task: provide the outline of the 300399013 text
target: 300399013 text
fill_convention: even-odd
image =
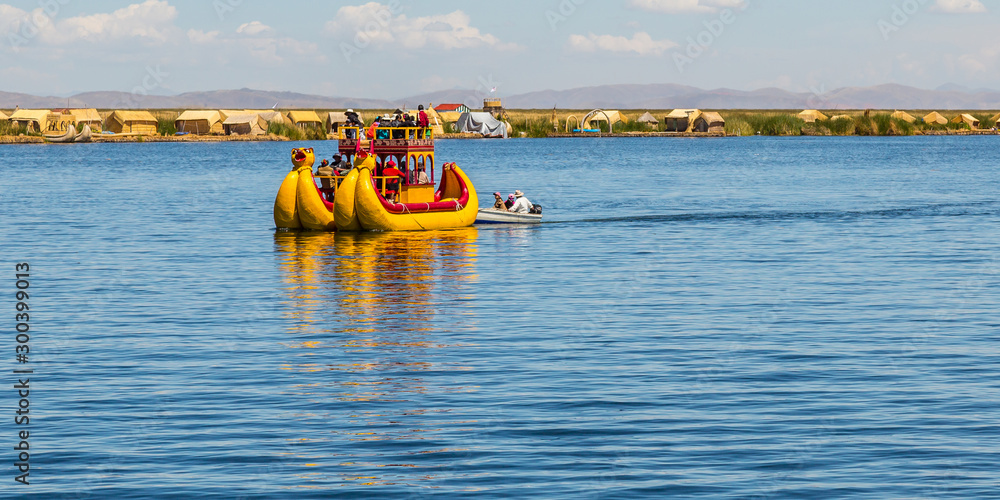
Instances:
[[[29,305],[30,267],[29,263],[17,263],[15,267],[15,330],[14,335],[16,368],[12,371],[17,381],[13,387],[17,394],[17,406],[15,410],[14,422],[17,435],[15,441],[17,445],[13,448],[17,458],[14,463],[16,470],[14,481],[29,486],[30,460],[30,433],[28,427],[30,423],[29,415],[30,407],[30,376],[34,373],[30,367],[30,333],[30,309]]]

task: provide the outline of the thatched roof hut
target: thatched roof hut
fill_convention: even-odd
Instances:
[[[828,120],[828,117],[819,111],[817,110],[805,110],[796,115],[804,121],[808,123],[813,123],[817,121],[823,121]]]
[[[970,127],[970,129],[974,130],[978,129],[980,125],[980,121],[972,115],[968,114],[962,114],[951,120],[951,123],[956,124],[960,124],[964,123]]]
[[[0,111],[0,120],[8,120],[9,116],[2,111]]]
[[[234,114],[230,115],[222,122],[223,130],[226,135],[265,135],[268,127],[268,122],[258,114],[254,113],[244,113],[242,114]]]
[[[899,119],[911,124],[916,122],[917,118],[907,113],[902,111],[896,110],[891,115],[892,118]]]
[[[250,114],[258,114],[262,118],[269,124],[274,123],[280,123],[278,124],[286,123],[287,121],[286,117],[280,112],[272,110],[257,111],[253,110],[244,110],[245,113]]]
[[[695,109],[675,109],[664,118],[665,126],[665,130],[672,132],[689,132],[692,128],[694,121],[703,113],[699,110]]]
[[[930,113],[922,118],[924,122],[930,124],[935,124],[944,125],[948,123],[948,119],[936,111]]]
[[[724,133],[725,131],[725,120],[718,112],[703,112],[696,118],[694,120],[692,124],[692,130],[697,132]]]
[[[213,110],[188,110],[183,112],[175,121],[175,127],[178,132],[185,132],[196,135],[219,134],[224,134],[223,119],[222,115],[219,111]]]
[[[49,132],[65,132],[71,128],[75,128],[77,121],[75,116],[66,109],[60,110],[51,112],[46,118],[47,126],[46,130]]]
[[[338,131],[340,127],[344,126],[347,122],[347,117],[345,112],[329,112],[326,117],[325,124],[327,133],[334,133]]]
[[[37,132],[41,132],[47,130],[48,122],[48,118],[51,114],[51,110],[40,110],[18,109],[9,117],[9,121],[16,126],[23,127]]]
[[[323,128],[323,122],[315,111],[309,110],[296,110],[287,112],[287,119],[294,125],[300,128],[307,128],[314,127]]]
[[[148,111],[122,110],[116,110],[106,118],[104,130],[116,133],[127,133],[145,135],[154,135],[157,133],[158,123],[155,117]]]
[[[650,112],[646,112],[636,120],[639,123],[646,123],[650,127],[656,127],[659,122]]]
[[[841,115],[837,115],[830,117],[830,121],[843,120],[852,120],[853,118],[852,116],[845,114],[839,114]]]
[[[596,128],[595,122],[607,123],[611,125],[621,122],[627,123],[628,119],[617,110],[602,110],[592,114],[586,119],[585,128]]]

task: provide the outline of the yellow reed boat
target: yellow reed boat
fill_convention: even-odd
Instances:
[[[354,167],[347,175],[320,177],[329,188],[318,188],[312,170],[315,160],[313,149],[296,149],[292,151],[292,170],[287,174],[278,191],[274,205],[274,221],[277,229],[325,231],[408,231],[445,229],[472,226],[479,210],[476,189],[463,170],[453,163],[441,164],[440,182],[435,186],[439,172],[435,163],[432,129],[416,127],[373,127],[369,132],[352,126],[338,130],[338,151]],[[373,139],[362,140],[366,135]]]

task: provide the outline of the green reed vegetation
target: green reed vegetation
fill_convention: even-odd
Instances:
[[[172,136],[177,132],[176,125],[175,121],[165,118],[157,118],[157,130],[158,134],[165,136]]]
[[[291,140],[296,141],[306,140],[305,135],[301,129],[287,123],[271,122],[268,127],[267,133],[286,137]]]
[[[31,130],[23,126],[17,126],[12,122],[5,120],[0,120],[0,136],[17,136],[21,135],[30,136],[41,136],[42,134],[33,130]]]

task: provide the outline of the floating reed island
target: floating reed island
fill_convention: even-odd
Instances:
[[[691,137],[776,136],[898,136],[921,135],[974,135],[997,134],[1000,112],[977,110],[713,110],[687,109],[639,110],[521,110],[505,109],[497,103],[490,102],[487,112],[506,125],[506,136],[516,138],[571,137]],[[71,127],[91,126],[95,142],[198,142],[245,141],[332,140],[338,136],[338,129],[347,123],[346,110],[251,110],[161,109],[155,110],[39,109],[0,110],[0,143],[44,143],[44,136],[64,133]],[[445,104],[425,107],[436,138],[481,138],[487,134],[467,131],[465,113],[475,113],[464,105]],[[416,115],[416,110],[360,109],[356,112],[366,127],[378,118],[402,114]]]

